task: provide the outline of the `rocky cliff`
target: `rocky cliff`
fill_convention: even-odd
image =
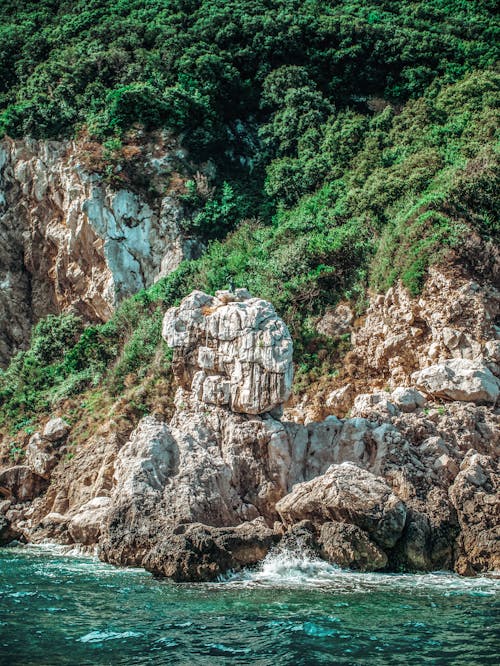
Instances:
[[[418,358],[420,363],[399,361],[389,390],[356,394],[349,416],[329,415],[317,422],[304,405],[281,411],[290,394],[292,375],[292,342],[287,329],[268,302],[253,298],[243,289],[211,296],[196,291],[166,313],[163,330],[165,339],[174,350],[174,370],[178,385],[173,418],[167,423],[155,414],[143,418],[132,431],[111,420],[69,459],[65,456],[68,427],[61,420],[49,421],[44,430],[31,438],[24,464],[4,468],[0,473],[2,537],[5,542],[14,537],[30,541],[48,539],[97,549],[101,558],[112,563],[138,565],[178,580],[209,580],[226,571],[255,563],[276,545],[302,544],[333,563],[364,570],[417,570],[452,569],[468,575],[500,567],[498,522],[500,430],[497,403],[500,387],[497,361],[494,321],[490,315],[461,329],[459,315],[436,328],[443,341],[439,354],[424,355],[424,348],[401,339],[398,358]],[[394,292],[373,302],[363,326],[372,326],[376,350],[385,347],[374,321],[414,316],[415,300],[399,291],[396,309]],[[465,313],[472,302],[493,307],[496,297],[478,301],[478,291],[456,286],[468,297],[460,312]],[[446,347],[443,329],[454,329],[468,344]],[[431,334],[424,329],[420,337],[431,348]],[[365,354],[365,364],[375,363],[376,351]],[[380,381],[388,381],[384,365]]]
[[[69,141],[2,140],[0,146],[0,368],[15,351],[24,347],[29,339],[32,324],[47,314],[73,310],[89,321],[106,320],[120,300],[152,284],[160,277],[174,270],[183,259],[196,256],[201,248],[198,241],[188,235],[181,225],[186,213],[179,197],[179,184],[193,171],[186,154],[168,135],[158,134],[129,149],[122,159],[103,166],[102,155],[92,155],[93,144]],[[140,168],[141,180],[134,178],[134,188],[122,174],[131,163]]]

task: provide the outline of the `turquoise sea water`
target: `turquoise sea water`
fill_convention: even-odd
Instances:
[[[376,666],[390,664],[447,664],[469,666],[499,663],[500,579],[462,579],[449,574],[405,575],[358,574],[339,570],[327,564],[287,552],[269,556],[259,568],[212,584],[178,584],[157,580],[142,570],[114,568],[89,558],[67,555],[48,547],[0,548],[0,661],[1,665],[114,664],[222,665],[251,664],[262,666],[340,664]]]

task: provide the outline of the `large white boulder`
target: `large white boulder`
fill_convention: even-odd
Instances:
[[[413,373],[412,379],[417,389],[435,398],[442,398],[459,401],[483,403],[494,402],[498,399],[500,391],[500,381],[481,360],[451,359]]]
[[[163,338],[174,350],[173,369],[179,383],[184,388],[192,391],[200,401],[210,404],[227,405],[236,413],[259,414],[271,411],[284,403],[289,397],[293,378],[292,357],[293,347],[290,333],[269,302],[256,298],[252,298],[246,290],[237,289],[235,293],[220,290],[215,297],[194,290],[180,305],[167,311],[163,324]]]

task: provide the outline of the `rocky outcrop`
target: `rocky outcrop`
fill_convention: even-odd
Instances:
[[[136,292],[176,268],[183,259],[198,255],[200,244],[183,231],[182,221],[186,214],[179,197],[168,187],[173,175],[191,170],[186,155],[171,138],[160,135],[151,143],[135,148],[140,154],[141,170],[152,186],[132,189],[125,183],[111,186],[85,162],[85,145],[68,141],[2,140],[0,148],[0,367],[5,364],[14,351],[25,346],[29,338],[32,324],[47,314],[72,309],[88,321],[106,320],[122,298]]]
[[[459,573],[468,574],[489,570],[500,570],[500,472],[499,459],[479,454],[471,449],[462,462],[459,472],[449,490],[451,500],[456,510],[461,529],[458,544],[459,553],[456,568]]]
[[[210,296],[197,291],[165,315],[164,337],[174,348],[174,369],[178,384],[174,415],[168,424],[157,415],[146,416],[132,429],[110,420],[71,460],[62,455],[64,440],[50,442],[37,433],[30,442],[37,450],[25,458],[24,476],[27,486],[45,464],[41,452],[57,456],[56,468],[47,470],[37,496],[10,492],[1,506],[9,532],[27,540],[50,539],[97,549],[101,558],[114,564],[137,565],[178,580],[207,580],[258,561],[276,544],[284,548],[299,545],[338,565],[365,570],[418,570],[455,569],[463,573],[484,572],[498,566],[495,525],[498,514],[498,471],[495,462],[500,456],[500,415],[492,403],[453,401],[441,404],[408,385],[358,395],[349,418],[331,416],[304,424],[279,419],[280,410],[290,391],[292,343],[285,326],[269,304],[239,290]],[[21,480],[21,473],[13,468],[6,477]],[[47,432],[60,432],[53,423]]]
[[[163,336],[168,345],[174,348],[173,369],[179,384],[184,388],[193,391],[201,402],[213,405],[228,405],[232,412],[252,414],[260,414],[280,407],[289,397],[293,378],[292,359],[292,341],[286,325],[276,314],[271,304],[260,299],[252,298],[246,290],[238,289],[233,293],[225,291],[217,292],[215,297],[199,292],[194,292],[182,301],[179,307],[168,311],[163,321]]]
[[[417,388],[433,399],[476,401],[495,403],[500,375],[500,330],[496,324],[500,313],[500,292],[494,286],[495,282],[479,284],[457,268],[446,270],[432,266],[421,295],[414,297],[399,283],[383,294],[372,295],[365,316],[351,325],[351,350],[346,356],[341,372],[328,393],[303,399],[305,408],[295,412],[295,418],[306,419],[322,417],[332,412],[341,417],[350,411],[357,396],[378,391],[391,392],[398,387]],[[331,314],[331,327],[325,328],[321,319],[317,329],[333,337],[343,336],[346,330],[340,318]]]
[[[319,476],[308,482],[296,485],[291,492],[276,504],[276,509],[285,524],[289,525],[304,520],[309,520],[314,524],[319,525],[333,521],[355,525],[362,529],[378,544],[383,548],[392,548],[400,536],[405,525],[406,511],[404,503],[398,499],[384,480],[353,464],[347,462],[340,465],[332,465],[324,475]]]

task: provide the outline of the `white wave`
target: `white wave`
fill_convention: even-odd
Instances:
[[[323,588],[339,593],[356,593],[371,592],[383,589],[391,589],[399,591],[434,591],[439,590],[446,595],[466,593],[475,596],[485,596],[494,595],[500,592],[500,580],[494,576],[488,577],[464,578],[450,572],[392,574],[382,573],[362,573],[343,569],[318,558],[306,550],[294,549],[275,549],[255,568],[230,573],[220,578],[219,583],[228,586],[258,587],[303,588]]]

